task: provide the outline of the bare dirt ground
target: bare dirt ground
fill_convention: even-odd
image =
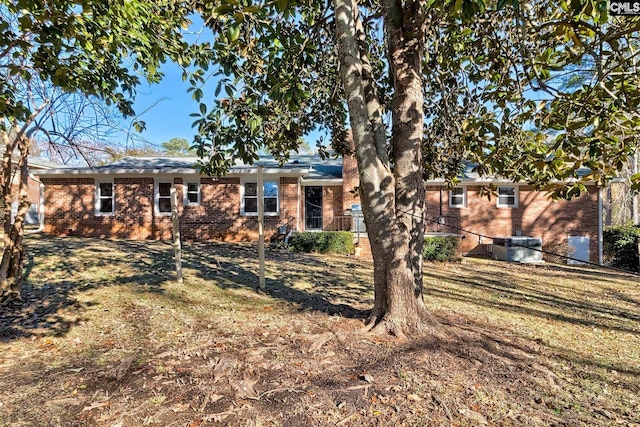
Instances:
[[[267,252],[267,293],[258,293],[256,246],[212,243],[185,244],[185,284],[174,284],[172,246],[161,242],[135,242],[32,236],[28,239],[30,258],[21,311],[0,311],[0,426],[464,426],[640,426],[640,290],[637,277],[603,270],[556,265],[526,266],[471,258],[460,264],[428,264],[425,269],[425,299],[446,332],[444,336],[419,335],[405,341],[359,333],[372,302],[372,264],[347,257],[292,254],[275,250]]]

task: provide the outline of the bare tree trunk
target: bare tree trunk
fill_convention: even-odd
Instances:
[[[22,271],[24,262],[25,250],[22,242],[24,234],[24,221],[30,206],[28,198],[28,161],[29,139],[20,134],[17,138],[17,147],[20,153],[20,157],[17,165],[20,172],[20,177],[18,194],[19,206],[12,224],[11,212],[12,208],[8,196],[12,194],[12,170],[11,153],[8,153],[9,157],[3,159],[3,174],[2,182],[4,201],[4,244],[2,258],[0,262],[0,305],[21,303]],[[6,144],[7,148],[11,144]]]
[[[423,301],[422,288],[422,250],[424,235],[424,185],[422,179],[422,160],[420,155],[423,127],[423,102],[421,81],[419,22],[411,21],[403,22],[403,11],[398,3],[391,0],[385,2],[385,21],[395,93],[393,107],[392,142],[395,168],[391,168],[380,105],[376,96],[357,6],[355,0],[334,0],[336,13],[336,31],[340,60],[340,74],[345,88],[360,180],[360,194],[374,262],[375,302],[368,325],[377,331],[402,336],[406,332],[422,329],[430,318]],[[411,3],[407,7],[416,8],[406,15],[418,16],[418,5]]]

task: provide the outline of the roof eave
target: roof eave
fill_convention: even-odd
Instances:
[[[34,171],[33,174],[49,177],[57,177],[61,178],[70,177],[91,177],[98,176],[102,177],[112,175],[120,176],[125,175],[198,175],[207,176],[192,168],[165,168],[161,169],[131,168],[109,169],[54,169]],[[293,176],[305,176],[309,173],[308,168],[293,168],[289,169],[271,168],[265,168],[262,172],[266,175]],[[242,175],[257,173],[257,167],[246,168],[233,168],[224,176],[229,177],[236,177]]]
[[[343,178],[316,178],[312,179],[306,178],[302,180],[302,186],[320,186],[339,185],[343,185]]]

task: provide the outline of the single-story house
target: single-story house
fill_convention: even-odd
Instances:
[[[210,239],[232,241],[257,241],[257,165],[236,164],[224,177],[214,178],[200,175],[194,167],[197,159],[184,157],[128,157],[106,165],[93,168],[60,168],[40,171],[40,179],[45,187],[44,232],[57,235],[72,235],[134,239],[170,239],[172,231],[170,197],[170,187],[176,187],[181,234],[184,239]],[[428,232],[461,234],[463,254],[488,254],[491,250],[491,237],[506,236],[534,236],[542,239],[544,249],[566,254],[568,238],[578,237],[587,242],[589,261],[600,262],[602,216],[600,193],[595,185],[587,187],[589,192],[577,199],[554,201],[527,185],[496,179],[483,179],[466,170],[457,187],[449,190],[441,180],[427,181],[426,211]],[[264,167],[264,201],[266,234],[273,236],[291,231],[348,230],[355,230],[358,220],[354,218],[359,201],[357,196],[358,174],[355,159],[351,157],[328,159],[305,155],[292,157],[286,164],[280,165],[269,157],[258,162]],[[481,195],[481,188],[490,182],[498,188],[498,196],[490,199]],[[366,255],[368,246],[364,233],[358,234]]]

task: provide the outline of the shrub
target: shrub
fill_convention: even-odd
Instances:
[[[289,241],[289,245],[294,252],[309,252],[326,253],[349,254],[354,252],[353,233],[346,231],[328,231],[326,232],[299,232],[293,233]]]
[[[612,266],[633,271],[639,271],[638,244],[638,240],[640,237],[640,226],[618,226],[605,228],[603,233],[604,247],[604,254],[610,258],[610,262]]]
[[[426,236],[423,251],[423,256],[425,260],[432,261],[441,261],[452,262],[459,261],[460,257],[458,251],[460,243],[460,238],[456,236]]]

